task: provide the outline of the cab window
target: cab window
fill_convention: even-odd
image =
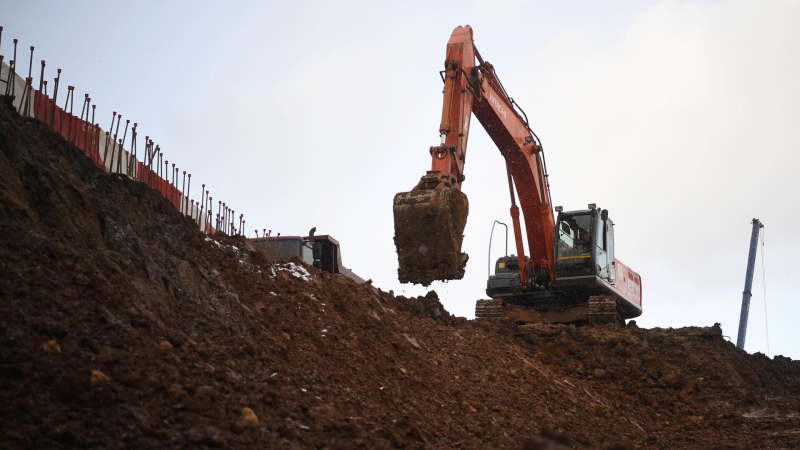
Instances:
[[[592,229],[591,225],[592,219],[592,215],[579,215],[577,216],[565,216],[560,220],[558,228],[558,256],[570,256],[591,255]]]
[[[581,215],[562,215],[559,220],[558,226],[556,248],[556,266],[557,276],[574,276],[592,273],[592,245],[593,240],[592,231],[592,214],[583,214]]]

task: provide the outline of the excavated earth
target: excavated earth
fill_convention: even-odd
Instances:
[[[40,122],[21,118],[4,104],[0,106],[0,448],[443,448],[800,448],[800,361],[741,352],[722,336],[719,327],[645,330],[631,324],[625,327],[522,326],[501,322],[476,322],[450,316],[433,293],[411,300],[294,262],[273,265],[240,238],[204,235],[156,192],[127,177],[105,173]]]

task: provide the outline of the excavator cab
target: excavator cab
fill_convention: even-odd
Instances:
[[[609,219],[607,210],[599,210],[590,205],[590,209],[581,211],[559,212],[556,229],[555,246],[556,275],[557,279],[595,275],[609,282],[613,282],[614,264],[613,222]]]
[[[613,284],[614,279],[613,222],[609,219],[607,210],[599,210],[592,204],[589,209],[566,212],[559,211],[554,239],[555,243],[555,263],[556,286],[576,287],[582,283],[592,283],[596,277]],[[519,268],[516,256],[499,257],[495,265],[495,274],[490,276],[487,285],[487,295],[494,298],[522,295],[524,291],[530,291],[535,289],[523,289],[520,283]],[[528,274],[533,281],[535,274]]]
[[[513,255],[499,258],[495,265],[495,273],[488,278],[486,294],[494,300],[480,300],[476,306],[476,316],[481,318],[506,316],[522,322],[546,321],[551,322],[578,322],[587,320],[597,323],[635,317],[641,314],[641,282],[638,275],[615,259],[613,224],[606,210],[599,209],[591,203],[588,209],[565,212],[558,206],[554,240],[555,264],[555,283],[549,288],[539,283],[523,287],[520,281],[518,259]],[[529,279],[535,279],[533,273],[529,273]]]

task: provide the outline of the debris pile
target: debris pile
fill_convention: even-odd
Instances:
[[[298,260],[275,265],[241,239],[220,234],[207,238],[160,194],[124,175],[109,175],[43,125],[0,104],[0,448],[138,448],[199,446],[234,448],[609,448],[702,448],[728,442],[755,447],[797,447],[800,437],[800,362],[740,352],[722,336],[718,327],[654,330],[625,327],[520,326],[502,322],[476,322],[450,316],[432,292],[424,297],[409,299],[306,266]]]

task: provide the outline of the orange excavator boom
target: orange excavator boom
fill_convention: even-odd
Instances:
[[[541,146],[522,115],[516,111],[513,99],[507,94],[492,65],[483,59],[475,46],[471,26],[459,26],[453,32],[448,43],[445,63],[442,117],[439,129],[441,143],[430,149],[432,159],[431,170],[411,192],[397,194],[395,198],[395,241],[398,251],[400,281],[426,284],[435,279],[453,279],[463,277],[463,268],[451,263],[445,269],[438,255],[430,255],[432,246],[449,257],[459,254],[468,209],[465,198],[448,191],[459,190],[465,179],[464,170],[471,117],[473,113],[505,158],[511,199],[511,211],[521,279],[524,290],[529,286],[529,272],[546,273],[550,285],[555,281],[553,239],[555,227],[545,166]],[[456,229],[436,234],[438,241],[419,244],[420,238],[441,227],[442,219],[456,225]],[[519,217],[520,210],[515,201],[514,186],[522,210],[531,258],[526,262]],[[415,214],[421,210],[419,199],[425,197],[426,215]],[[437,216],[435,211],[444,211],[448,217]],[[461,260],[466,263],[466,254]],[[456,216],[461,212],[464,218]]]

